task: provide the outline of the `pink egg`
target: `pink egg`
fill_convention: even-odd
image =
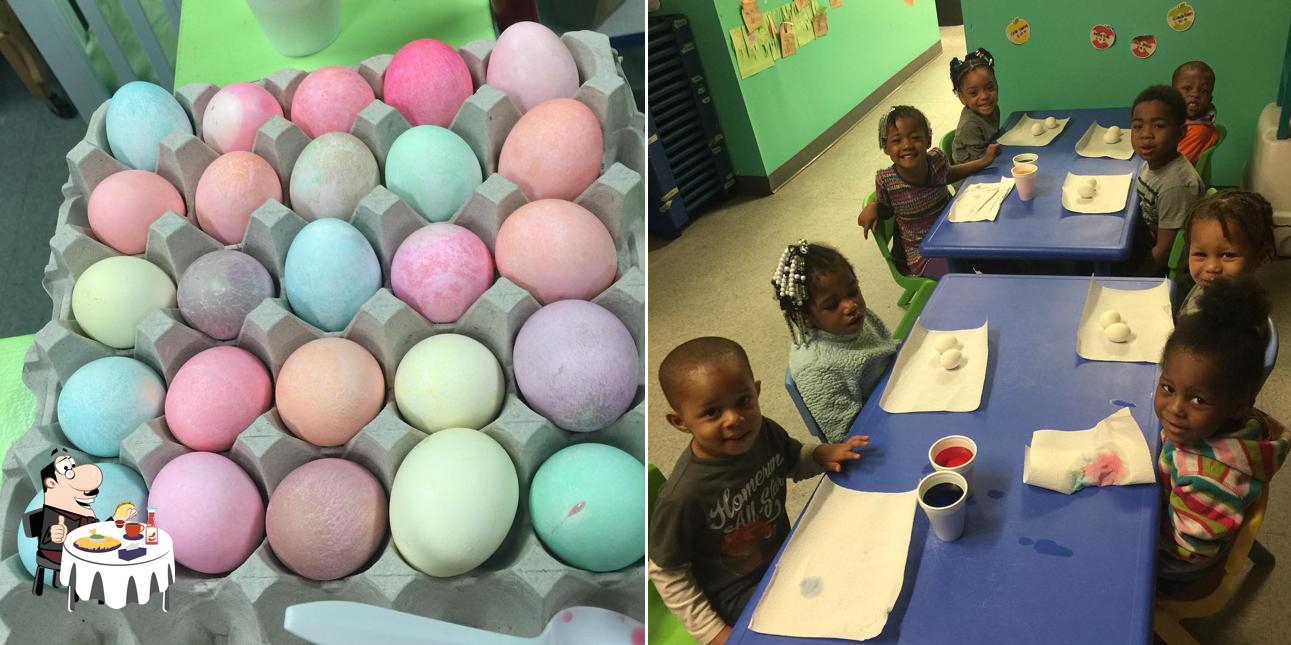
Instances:
[[[354,70],[343,67],[325,67],[308,74],[298,87],[292,100],[289,117],[310,137],[315,138],[327,132],[349,132],[357,115],[376,98],[370,85]]]
[[[589,300],[606,289],[616,277],[617,261],[615,245],[608,231],[596,216],[579,205],[564,200],[546,199],[529,203],[517,209],[502,224],[495,243],[499,273],[528,291],[543,305],[566,299]]]
[[[487,247],[474,233],[462,227],[446,223],[432,223],[413,233],[400,245],[392,261],[391,278],[393,292],[432,322],[445,323],[456,321],[494,282],[494,266]]]
[[[346,443],[379,413],[384,402],[385,384],[380,365],[366,349],[351,340],[330,337],[315,340],[303,345],[289,356],[279,373],[276,388],[277,411],[287,428],[299,437],[317,446],[336,446]]]
[[[248,351],[234,346],[219,346],[198,353],[180,368],[167,390],[165,404],[166,422],[171,432],[181,443],[195,450],[222,453],[230,448],[239,434],[253,423],[256,418],[268,410],[272,403],[272,386],[269,373],[262,363]]]
[[[205,109],[202,124],[202,139],[220,153],[252,150],[257,130],[274,116],[285,116],[282,107],[266,89],[250,83],[235,83],[220,89],[212,98]]]
[[[554,198],[572,201],[595,181],[600,171],[603,151],[603,137],[600,125],[592,111],[575,99],[554,99],[539,104],[527,112],[515,125],[504,142],[499,159],[499,173],[520,187],[531,200]]]
[[[384,75],[383,92],[384,101],[399,111],[412,126],[431,125],[448,127],[462,105],[474,92],[471,75],[459,53],[449,45],[434,39],[421,39],[406,43],[393,57]]]
[[[234,151],[222,155],[209,165],[200,177],[195,194],[196,221],[203,230],[224,244],[237,244],[243,240],[248,223],[254,211],[270,199],[281,201],[283,196],[279,178],[267,161],[252,152]]]
[[[309,579],[320,581],[332,580],[351,575],[370,560],[379,547],[387,529],[387,496],[380,482],[367,470],[352,462],[335,458],[324,458],[307,463],[288,474],[277,486],[271,495],[266,514],[267,539],[275,555],[291,570]],[[318,539],[324,533],[327,539]]]
[[[136,255],[145,252],[148,227],[167,211],[173,211],[182,216],[186,214],[185,204],[180,194],[168,181],[153,172],[131,169],[112,174],[97,185],[92,192],[87,207],[89,223],[92,231],[99,240],[123,254]]]
[[[578,71],[573,57],[557,35],[545,26],[532,22],[518,22],[507,28],[497,40],[489,56],[486,78],[487,84],[508,94],[523,114],[542,101],[558,98],[573,98],[579,87]]]
[[[155,523],[173,540],[175,561],[199,573],[224,574],[240,566],[260,544],[264,535],[265,505],[257,486],[243,469],[223,455],[206,452],[192,452],[175,457],[158,472],[149,491],[147,506],[156,509]]]

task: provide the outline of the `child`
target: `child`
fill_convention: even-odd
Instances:
[[[1291,437],[1282,425],[1253,407],[1263,376],[1263,358],[1269,338],[1266,320],[1269,313],[1268,297],[1249,275],[1241,278],[1214,280],[1199,297],[1199,313],[1181,318],[1165,347],[1154,405],[1162,426],[1162,446],[1157,465],[1165,499],[1159,542],[1158,591],[1172,592],[1183,583],[1213,574],[1243,523],[1245,512],[1258,498],[1286,456]]]
[[[1181,314],[1195,313],[1197,309],[1196,301],[1203,288],[1219,277],[1232,278],[1248,274],[1276,256],[1271,204],[1257,193],[1235,189],[1222,191],[1200,201],[1191,216],[1185,237],[1188,251],[1188,269],[1194,285],[1185,298],[1181,308]]]
[[[1147,88],[1135,98],[1132,114],[1132,141],[1135,151],[1144,161],[1139,171],[1136,189],[1140,198],[1141,224],[1136,234],[1130,267],[1137,276],[1164,276],[1176,232],[1186,224],[1188,215],[1201,196],[1202,191],[1201,180],[1193,166],[1178,151],[1177,146],[1183,132],[1186,113],[1183,97],[1174,88],[1158,85]]]
[[[843,462],[861,458],[855,451],[867,444],[867,437],[853,436],[845,443],[804,447],[774,422],[762,417],[759,405],[760,382],[755,380],[746,354],[739,344],[723,338],[707,337],[688,341],[667,354],[659,369],[659,382],[670,407],[667,422],[692,437],[688,449],[679,457],[668,481],[659,490],[649,529],[649,573],[662,599],[700,643],[723,643],[789,531],[789,521],[785,511],[785,477],[800,479],[817,475],[824,469],[838,472]]]
[[[1200,154],[1217,143],[1218,134],[1214,124],[1216,110],[1212,102],[1212,95],[1216,79],[1213,69],[1203,61],[1195,60],[1180,65],[1174,72],[1172,79],[1172,86],[1180,92],[1185,101],[1187,113],[1186,130],[1178,145],[1179,152],[1195,165]]]
[[[936,279],[948,272],[949,264],[944,258],[931,261],[920,254],[918,247],[950,197],[946,186],[988,166],[998,154],[999,144],[988,144],[983,158],[951,166],[943,152],[931,147],[932,134],[928,119],[918,110],[909,106],[895,106],[881,119],[879,125],[879,144],[893,162],[893,166],[878,170],[875,178],[877,201],[865,207],[858,216],[858,224],[863,228],[866,239],[879,218],[896,217],[897,235],[892,250],[893,259],[902,273]]]
[[[950,74],[954,91],[963,106],[956,130],[951,152],[953,163],[962,163],[980,158],[985,154],[987,147],[1000,130],[1000,113],[998,107],[998,92],[992,57],[985,49],[979,48],[960,61],[957,57],[950,61]]]
[[[801,241],[785,249],[772,280],[774,292],[790,331],[792,343],[789,360],[790,373],[809,411],[829,443],[843,442],[854,419],[891,362],[897,347],[885,325],[873,311],[867,309],[853,267],[836,249]]]

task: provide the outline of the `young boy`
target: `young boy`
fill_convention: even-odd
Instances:
[[[1147,88],[1136,97],[1132,111],[1132,141],[1135,151],[1144,161],[1139,171],[1136,188],[1140,199],[1141,225],[1136,233],[1130,268],[1137,276],[1164,276],[1176,232],[1187,224],[1188,215],[1202,195],[1201,179],[1192,165],[1178,152],[1178,144],[1185,128],[1186,108],[1182,95],[1172,87],[1158,85]]]
[[[667,422],[692,436],[688,449],[679,457],[669,479],[659,491],[649,529],[649,573],[662,599],[699,643],[724,643],[789,531],[789,520],[785,512],[786,476],[797,480],[817,475],[825,469],[838,472],[843,462],[861,458],[855,450],[868,444],[865,436],[853,436],[845,443],[804,447],[775,422],[762,417],[759,405],[760,382],[754,379],[747,356],[740,345],[725,338],[708,337],[691,340],[671,351],[659,368],[659,382],[670,407]]]
[[[1184,97],[1187,113],[1186,130],[1178,145],[1178,150],[1191,163],[1195,165],[1200,154],[1217,143],[1218,134],[1214,124],[1216,110],[1212,102],[1212,95],[1216,79],[1213,69],[1203,61],[1195,60],[1180,65],[1174,72],[1171,85]]]

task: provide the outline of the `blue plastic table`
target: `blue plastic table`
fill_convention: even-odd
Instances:
[[[1107,274],[1111,263],[1126,260],[1139,213],[1139,200],[1132,181],[1125,209],[1115,214],[1074,214],[1061,206],[1061,185],[1067,173],[1084,174],[1137,174],[1141,161],[1134,155],[1128,160],[1080,157],[1074,147],[1090,124],[1096,121],[1105,127],[1119,125],[1129,134],[1131,115],[1128,108],[1028,111],[1034,119],[1048,116],[1071,117],[1063,132],[1048,145],[1040,147],[1002,146],[1000,154],[990,167],[966,179],[962,187],[981,182],[994,182],[1010,174],[1013,156],[1027,152],[1038,154],[1037,195],[1031,202],[1022,202],[1015,189],[1005,200],[995,222],[949,223],[948,218],[952,199],[919,247],[924,256],[957,259],[990,259],[1094,262],[1098,273]],[[1011,114],[1002,129],[1007,132],[1024,114]]]
[[[929,470],[927,451],[936,438],[957,433],[973,438],[979,449],[965,531],[960,541],[943,542],[931,532],[925,514],[916,510],[904,585],[884,632],[871,643],[1144,643],[1150,635],[1156,529],[1159,516],[1157,485],[1087,488],[1070,496],[1022,484],[1023,449],[1036,429],[1076,430],[1089,428],[1124,405],[1130,405],[1154,455],[1159,451],[1158,424],[1151,403],[1159,371],[1157,364],[1086,361],[1075,354],[1075,337],[1089,278],[951,274],[943,278],[922,313],[921,323],[931,329],[964,329],[989,321],[990,354],[981,408],[971,413],[886,414],[877,404],[887,384],[886,375],[850,430],[871,437],[862,459],[831,478],[851,489],[887,492],[912,490]],[[747,631],[748,621],[766,585],[766,576],[733,631],[732,644],[846,642],[825,639],[790,639]],[[1160,279],[1100,278],[1102,283],[1120,288],[1146,288],[1160,284]]]

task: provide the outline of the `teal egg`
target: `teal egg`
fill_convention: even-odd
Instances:
[[[644,554],[643,536],[645,527],[644,465],[624,451],[603,444],[585,443],[566,447],[544,462],[533,478],[530,488],[530,510],[534,529],[545,546],[560,559],[581,569],[600,572],[622,569],[640,560]]]
[[[344,330],[361,306],[381,287],[382,276],[380,263],[371,245],[354,226],[343,220],[327,218],[310,222],[297,235],[289,247],[285,264],[283,281],[284,291],[292,310],[302,319],[320,329],[331,332]]]
[[[387,188],[399,196],[424,218],[432,222],[448,221],[467,200],[484,179],[479,161],[468,144],[453,131],[437,126],[423,125],[411,128],[399,136],[392,145],[386,159],[385,175]]]
[[[131,168],[155,172],[160,141],[176,130],[192,135],[194,131],[187,114],[174,97],[161,86],[141,81],[132,81],[120,87],[113,95],[107,109],[105,126],[109,146],[114,157]]]

